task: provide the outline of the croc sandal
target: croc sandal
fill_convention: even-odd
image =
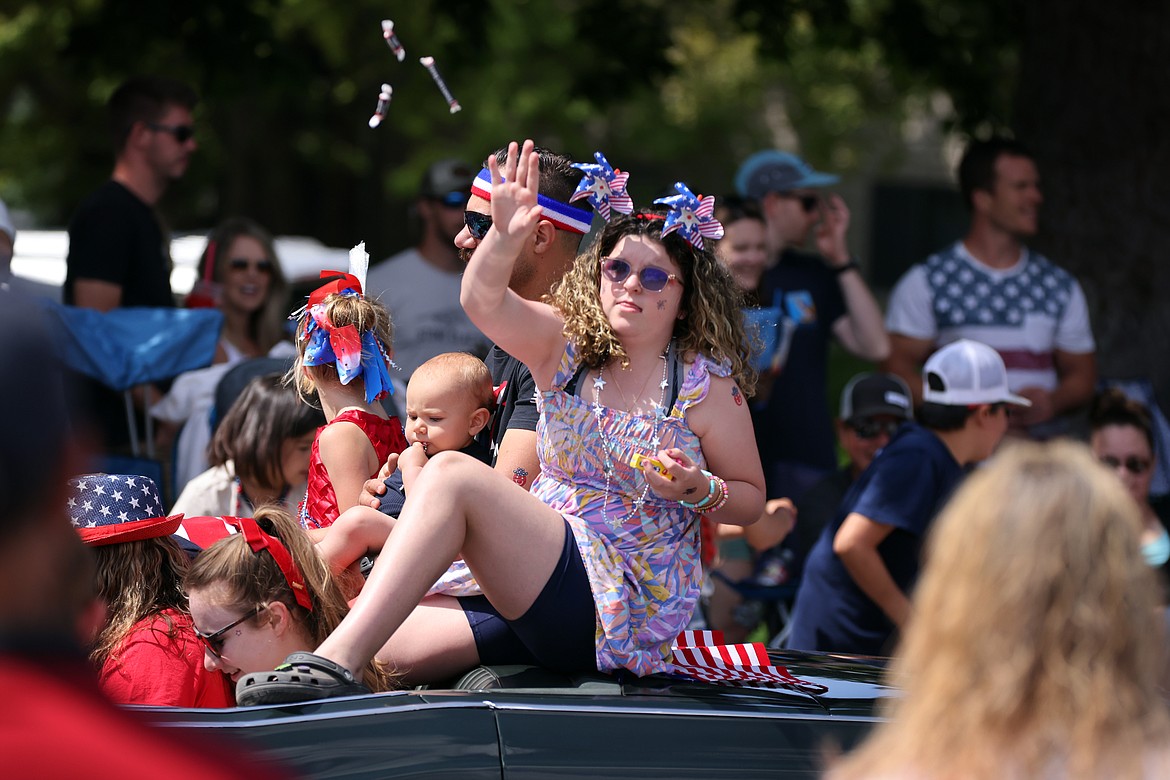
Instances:
[[[355,679],[350,671],[328,659],[308,652],[294,652],[287,657],[285,662],[272,671],[246,674],[236,684],[236,698],[239,706],[292,703],[372,693],[369,688]]]

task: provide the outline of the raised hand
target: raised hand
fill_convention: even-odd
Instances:
[[[851,257],[847,245],[846,235],[850,220],[850,212],[844,200],[838,195],[834,194],[822,199],[821,212],[821,220],[815,231],[815,240],[818,251],[833,267],[847,263]]]
[[[497,239],[501,244],[518,246],[531,235],[539,222],[542,210],[537,201],[539,182],[539,157],[534,151],[534,142],[530,139],[525,141],[521,149],[516,142],[510,142],[504,166],[501,171],[494,155],[487,158],[487,165],[492,177],[491,211],[493,223],[492,230],[497,233]]]

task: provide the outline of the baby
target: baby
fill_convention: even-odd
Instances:
[[[336,572],[346,569],[369,553],[380,551],[419,472],[436,452],[459,451],[490,464],[490,451],[475,440],[475,436],[488,424],[494,403],[493,385],[489,370],[481,360],[467,353],[442,353],[422,364],[413,374],[407,387],[405,433],[409,446],[398,458],[397,468],[385,481],[387,491],[378,510],[359,505],[345,511],[327,531],[318,545],[318,551]]]

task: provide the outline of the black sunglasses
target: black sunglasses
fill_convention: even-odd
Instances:
[[[206,634],[195,630],[196,636],[206,650],[218,659],[222,658],[221,654],[225,640],[224,634],[267,608],[267,604],[258,606],[235,621],[214,632]]]
[[[800,194],[785,192],[779,194],[783,197],[798,200],[806,213],[810,213],[814,211],[818,208],[820,201],[820,197],[815,194]]]
[[[253,262],[245,258],[233,258],[228,261],[228,268],[233,271],[244,271],[251,268],[263,274],[270,274],[273,270],[273,265],[271,261],[267,260],[262,260]]]
[[[661,292],[671,280],[679,281],[676,275],[655,266],[648,265],[638,271],[637,276],[641,285],[645,290],[653,292]],[[619,258],[607,258],[602,261],[602,273],[611,281],[619,284],[625,281],[630,275],[632,270],[629,263]]]
[[[1101,456],[1098,461],[1113,471],[1120,467],[1124,467],[1126,471],[1136,476],[1144,474],[1152,465],[1150,460],[1137,457],[1138,456],[1129,456],[1122,460],[1112,456]]]
[[[482,240],[486,235],[492,224],[492,217],[488,214],[471,211],[464,211],[464,222],[471,236],[478,240]]]
[[[194,128],[190,125],[170,125],[152,122],[147,125],[150,129],[159,132],[165,132],[171,134],[177,143],[183,144],[192,139],[194,135]]]
[[[850,429],[854,431],[859,438],[867,440],[875,438],[882,434],[892,437],[896,433],[902,422],[895,420],[878,420],[870,419],[851,422],[847,424]]]

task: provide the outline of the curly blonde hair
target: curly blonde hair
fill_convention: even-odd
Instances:
[[[564,318],[564,334],[578,349],[583,363],[596,370],[613,358],[628,365],[628,356],[601,308],[600,297],[601,265],[623,237],[634,236],[646,237],[660,244],[680,268],[683,291],[680,306],[681,318],[675,322],[674,335],[680,354],[691,358],[700,353],[716,361],[730,363],[732,378],[749,397],[755,391],[756,375],[749,362],[748,341],[743,322],[743,296],[724,266],[719,263],[710,249],[697,249],[676,232],[662,237],[665,210],[634,214],[630,216],[617,214],[604,228],[588,250],[577,258],[572,268],[545,298]]]
[[[92,547],[97,567],[97,595],[107,603],[109,619],[100,631],[90,650],[90,660],[99,666],[117,653],[117,648],[139,621],[169,609],[187,614],[187,602],[182,583],[189,566],[189,559],[172,538],[170,536]],[[174,636],[175,628],[167,617],[163,616],[167,624],[166,635]]]
[[[265,505],[256,509],[254,519],[261,530],[283,543],[302,575],[313,608],[310,612],[299,605],[286,577],[271,554],[253,552],[242,534],[234,534],[216,542],[197,556],[184,581],[185,591],[218,588],[229,595],[229,603],[223,605],[243,613],[261,605],[278,601],[286,605],[294,619],[304,626],[315,647],[321,643],[340,623],[349,610],[345,597],[329,566],[318,554],[312,542],[288,512],[274,505]],[[373,661],[363,670],[362,679],[373,691],[388,690],[392,685],[392,677],[380,662]],[[262,619],[260,614],[249,619],[255,621]]]
[[[997,778],[1005,776],[1141,777],[1145,761],[1170,743],[1170,722],[1157,685],[1166,656],[1154,574],[1140,553],[1141,524],[1137,508],[1117,479],[1097,464],[1083,444],[1060,442],[1047,445],[1019,443],[1009,447],[969,478],[938,519],[927,545],[927,564],[914,596],[914,614],[888,675],[905,693],[888,706],[889,719],[833,775],[834,779],[908,774],[934,778]]]
[[[332,293],[322,301],[328,321],[336,328],[353,325],[360,336],[368,330],[373,330],[374,335],[385,351],[384,355],[372,356],[367,354],[363,346],[362,362],[373,357],[387,361],[392,353],[393,337],[393,325],[390,313],[380,302],[361,295]],[[305,334],[305,325],[311,316],[307,308],[298,319],[296,330],[296,342],[298,357],[285,379],[294,385],[303,401],[312,404],[318,381],[327,373],[337,376],[336,365],[304,366],[304,357],[308,341]]]

